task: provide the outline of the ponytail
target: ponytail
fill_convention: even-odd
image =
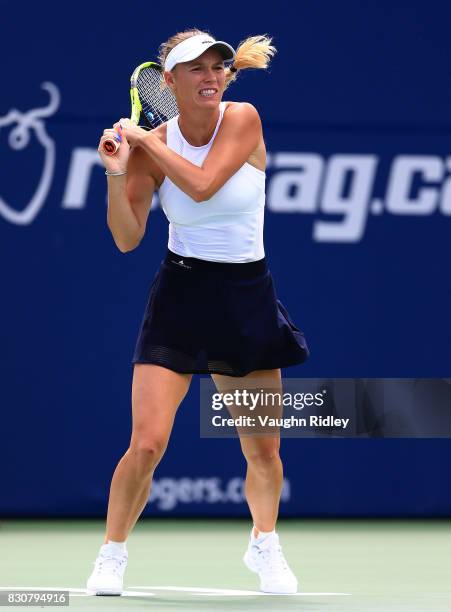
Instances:
[[[233,64],[225,70],[226,78],[226,87],[236,79],[237,73],[241,70],[249,68],[258,69],[267,69],[272,56],[276,53],[276,48],[271,45],[272,39],[265,35],[250,36],[242,42],[238,46]]]

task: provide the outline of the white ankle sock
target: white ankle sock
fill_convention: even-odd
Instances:
[[[110,540],[109,541],[108,539],[107,544],[111,549],[114,552],[118,554],[122,554],[127,552],[126,543],[126,541],[122,542],[118,542]]]
[[[255,527],[253,527],[252,532],[252,540],[259,542],[261,542],[269,536],[275,533],[275,530],[268,532],[259,531],[257,537],[255,537],[254,532]]]

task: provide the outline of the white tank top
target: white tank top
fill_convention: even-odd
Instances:
[[[210,199],[199,203],[191,198],[166,177],[159,189],[160,202],[169,222],[169,233],[168,248],[179,255],[220,262],[249,262],[264,258],[263,232],[265,197],[265,173],[246,162]],[[178,115],[167,122],[167,146],[186,159],[198,166],[202,165],[212,145],[222,120],[225,108],[225,102],[221,102],[219,119],[210,142],[200,147],[196,147],[188,143],[183,136],[178,125]]]

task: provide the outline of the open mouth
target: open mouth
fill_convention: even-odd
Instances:
[[[212,97],[219,91],[217,89],[213,88],[205,88],[201,90],[200,89],[199,94],[203,97],[207,97],[205,98]]]

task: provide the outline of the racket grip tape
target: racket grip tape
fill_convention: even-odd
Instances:
[[[116,137],[106,139],[103,144],[102,148],[105,154],[110,155],[110,156],[115,155],[118,150],[120,146],[120,142],[122,142],[122,138],[120,134],[118,133]]]
[[[120,143],[115,140],[115,139],[111,138],[104,141],[102,148],[104,153],[111,156],[115,154],[116,154],[117,150],[119,149]]]

